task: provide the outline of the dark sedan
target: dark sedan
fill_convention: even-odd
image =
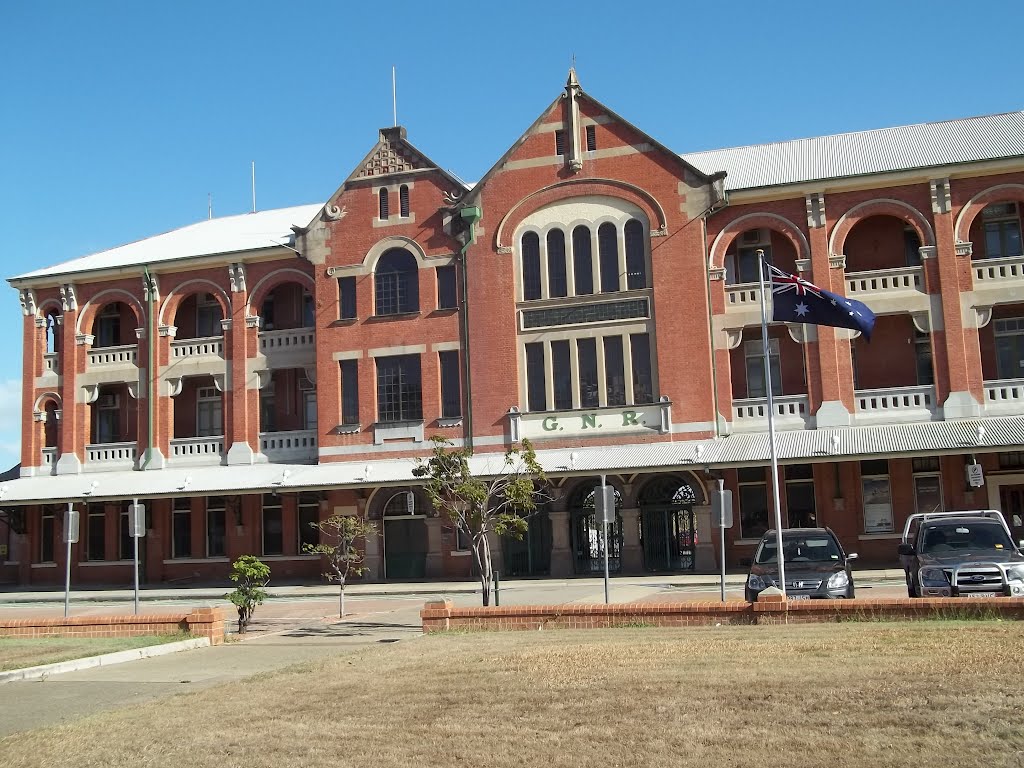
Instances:
[[[846,554],[832,531],[827,528],[793,528],[782,530],[783,552],[786,577],[786,593],[788,599],[813,599],[854,598],[854,583],[849,563],[858,557],[856,553]],[[759,593],[769,587],[778,587],[778,564],[776,534],[774,530],[769,530],[762,539],[755,553],[745,585],[745,600],[755,601]]]

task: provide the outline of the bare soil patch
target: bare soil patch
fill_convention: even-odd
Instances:
[[[341,655],[324,661],[127,710],[100,714],[66,726],[23,733],[0,741],[5,766],[246,766],[250,768],[404,766],[752,766],[1024,766],[1024,691],[1019,675],[1024,639],[1019,623],[919,622],[698,628],[682,630],[631,628],[602,630],[440,635]]]

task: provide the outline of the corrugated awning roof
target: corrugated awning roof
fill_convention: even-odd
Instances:
[[[732,191],[988,160],[1024,156],[1024,112],[1012,112],[939,122],[928,123],[684,154],[683,158],[706,173],[727,170],[726,189]]]
[[[130,471],[23,478],[0,484],[0,505],[74,501],[245,493],[407,484],[416,481],[412,473],[416,459],[385,460],[306,465],[260,464],[249,466],[166,469],[146,472]],[[981,453],[1020,448],[1024,443],[1024,416],[777,432],[778,458],[783,462],[841,461],[874,457]],[[538,458],[547,473],[556,476],[660,470],[664,471],[767,464],[770,460],[768,434],[742,434],[696,441],[544,450],[538,451]],[[470,462],[473,472],[483,476],[496,474],[502,468],[504,453],[476,454]]]

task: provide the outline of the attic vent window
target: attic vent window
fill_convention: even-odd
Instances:
[[[387,189],[381,189],[379,192],[379,218],[386,221],[389,217],[389,197]]]
[[[586,128],[586,143],[587,151],[594,151],[597,149],[596,134],[596,126],[592,125],[588,125]]]
[[[556,155],[563,156],[567,153],[565,151],[566,141],[566,132],[563,130],[555,130],[555,147]]]
[[[407,185],[402,185],[399,190],[400,196],[400,216],[404,218],[408,217],[410,214],[409,189]]]

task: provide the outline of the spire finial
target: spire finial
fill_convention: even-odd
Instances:
[[[574,87],[578,88],[579,84],[576,73],[575,62],[575,54],[572,57],[572,64],[570,68],[566,85],[568,87]]]

